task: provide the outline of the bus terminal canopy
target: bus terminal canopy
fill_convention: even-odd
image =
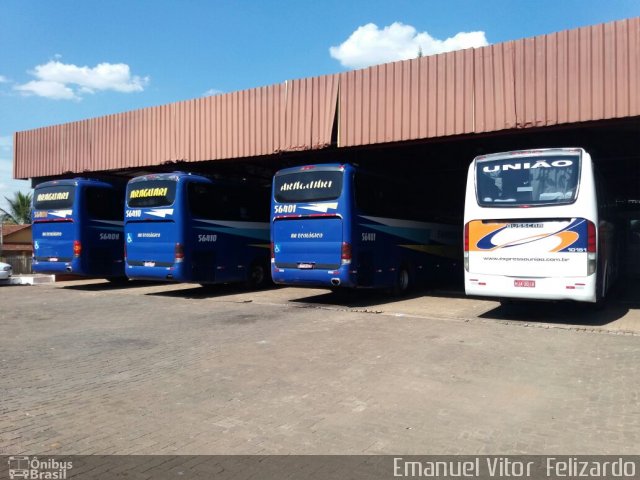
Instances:
[[[148,108],[21,132],[14,134],[14,177],[23,179],[91,172],[112,171],[154,166],[177,161],[195,162],[274,155],[283,152],[319,150],[334,145],[339,148],[541,127],[640,116],[640,17],[629,19],[482,47],[429,56],[331,75],[288,81],[279,84]]]

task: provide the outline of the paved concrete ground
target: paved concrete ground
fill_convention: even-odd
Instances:
[[[132,284],[122,288],[96,280],[35,286],[0,288],[0,454],[328,454],[332,453],[457,454],[640,454],[640,403],[638,365],[640,358],[640,314],[633,289],[620,295],[617,302],[601,312],[569,305],[533,304],[504,309],[496,303],[435,292],[395,302],[376,294],[329,294],[324,291],[285,288],[251,293],[223,286],[209,291],[186,285]]]

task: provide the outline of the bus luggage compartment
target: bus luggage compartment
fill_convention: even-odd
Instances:
[[[340,267],[343,236],[342,218],[336,217],[277,219],[273,225],[274,258],[276,268],[285,269],[314,270],[334,270]]]
[[[178,235],[173,221],[130,221],[126,227],[126,234],[127,263],[129,266],[146,267],[169,267],[174,266],[176,250],[176,246]]]

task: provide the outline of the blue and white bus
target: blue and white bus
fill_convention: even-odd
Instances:
[[[602,180],[594,169],[590,155],[582,148],[554,148],[548,149],[506,152],[476,157],[469,167],[464,218],[465,289],[467,294],[513,299],[572,300],[586,302],[597,302],[605,297],[618,272],[618,254],[613,202],[608,198]]]
[[[426,221],[428,209],[413,187],[388,175],[381,175],[347,164],[326,164],[289,168],[277,172],[273,181],[271,220],[272,249],[271,270],[273,281],[278,284],[306,286],[392,289],[396,293],[404,293],[414,282],[455,276],[456,260],[460,255],[461,229],[453,225]]]
[[[222,181],[182,172],[139,176],[129,181],[126,193],[125,224],[126,252],[126,273],[129,278],[207,284],[244,282],[249,287],[262,287],[268,279],[269,253],[269,189],[265,187]]]
[[[75,178],[71,179],[46,182],[36,186],[33,197],[33,259],[32,268],[34,272],[41,273],[103,277],[111,279],[124,278],[123,195],[123,188],[114,184],[92,179]]]

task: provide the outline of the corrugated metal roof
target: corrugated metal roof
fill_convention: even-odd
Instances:
[[[25,178],[150,166],[180,160],[191,162],[269,155],[280,152],[319,149],[329,146],[336,118],[338,123],[337,147],[347,147],[514,129],[538,127],[640,115],[640,17],[489,46],[381,65],[340,74],[289,81],[275,85],[192,100],[18,133],[14,137],[14,177]]]
[[[377,66],[341,74],[340,85],[339,146],[345,147],[520,128],[538,127],[640,115],[640,18],[625,20],[488,46]]]

